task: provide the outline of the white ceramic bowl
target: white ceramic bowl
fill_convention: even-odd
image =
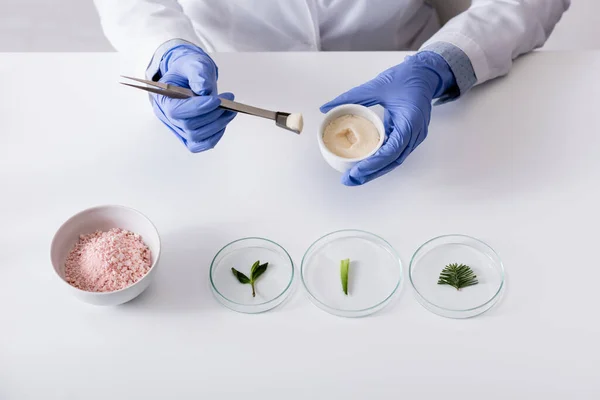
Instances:
[[[324,158],[330,166],[340,172],[344,173],[349,170],[360,161],[373,155],[383,144],[385,140],[385,130],[384,125],[380,117],[370,109],[361,105],[347,104],[332,108],[325,116],[320,126],[318,133],[318,139],[319,147]],[[364,157],[358,158],[347,158],[341,157],[331,152],[325,145],[323,140],[323,136],[325,129],[329,123],[342,116],[351,114],[363,117],[373,123],[379,132],[380,138],[377,147]]]
[[[153,278],[160,255],[160,238],[157,230],[150,220],[137,210],[117,205],[107,205],[87,209],[75,215],[66,221],[55,234],[51,246],[51,258],[52,264],[64,287],[71,291],[77,298],[84,302],[96,305],[118,305],[131,300],[143,292],[149,285]],[[64,277],[64,267],[67,256],[79,239],[79,235],[92,233],[98,230],[107,231],[112,228],[121,228],[139,234],[151,251],[152,259],[152,264],[148,273],[138,281],[131,285],[120,290],[109,292],[92,292],[81,290],[67,283]]]

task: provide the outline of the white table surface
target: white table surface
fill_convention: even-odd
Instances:
[[[598,116],[600,52],[536,53],[517,60],[509,76],[476,88],[457,102],[434,108],[429,137],[396,171],[363,187],[347,188],[339,184],[339,175],[325,164],[315,143],[320,104],[403,59],[402,54],[217,54],[221,90],[233,90],[241,102],[305,113],[305,132],[299,137],[280,130],[263,120],[238,115],[214,151],[191,155],[154,116],[144,94],[115,84],[121,67],[115,54],[0,54],[0,148],[0,399],[222,399],[354,399],[377,398],[435,399],[600,398],[598,228],[600,220],[600,124]],[[224,308],[212,296],[208,284],[208,267],[216,251],[231,240],[253,234],[270,238],[287,248],[298,267],[304,251],[319,235],[343,228],[361,228],[384,236],[401,254],[406,278],[411,255],[422,242],[444,233],[466,233],[486,241],[500,253],[507,271],[507,291],[502,301],[488,313],[470,320],[450,320],[430,313],[418,304],[406,279],[397,300],[382,312],[363,319],[344,319],[322,312],[309,301],[298,278],[292,299],[281,307],[261,315],[242,315]],[[154,221],[163,237],[163,253],[154,284],[137,299],[120,307],[100,308],[78,302],[57,281],[48,258],[51,238],[62,222],[79,210],[108,202],[138,208]]]

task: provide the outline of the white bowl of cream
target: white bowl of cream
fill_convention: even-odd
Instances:
[[[331,167],[343,173],[349,170],[360,161],[372,156],[383,144],[385,140],[385,130],[382,120],[375,112],[364,106],[352,104],[345,104],[332,109],[326,114],[321,124],[318,134],[319,147],[324,158]]]

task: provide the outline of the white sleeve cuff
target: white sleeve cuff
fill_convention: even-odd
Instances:
[[[440,42],[448,43],[457,47],[461,50],[468,56],[476,76],[476,84],[491,79],[491,72],[485,53],[477,43],[468,37],[458,32],[441,32],[436,34],[422,46],[421,50],[435,43]]]

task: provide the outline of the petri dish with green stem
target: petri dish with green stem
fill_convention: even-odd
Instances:
[[[327,234],[316,241],[306,250],[301,265],[301,279],[309,298],[316,306],[329,313],[344,317],[363,317],[381,310],[392,301],[400,286],[402,279],[402,264],[400,258],[392,246],[382,238],[369,232],[358,230],[342,230]],[[349,259],[347,288],[348,294],[344,292],[341,275],[341,260]]]

